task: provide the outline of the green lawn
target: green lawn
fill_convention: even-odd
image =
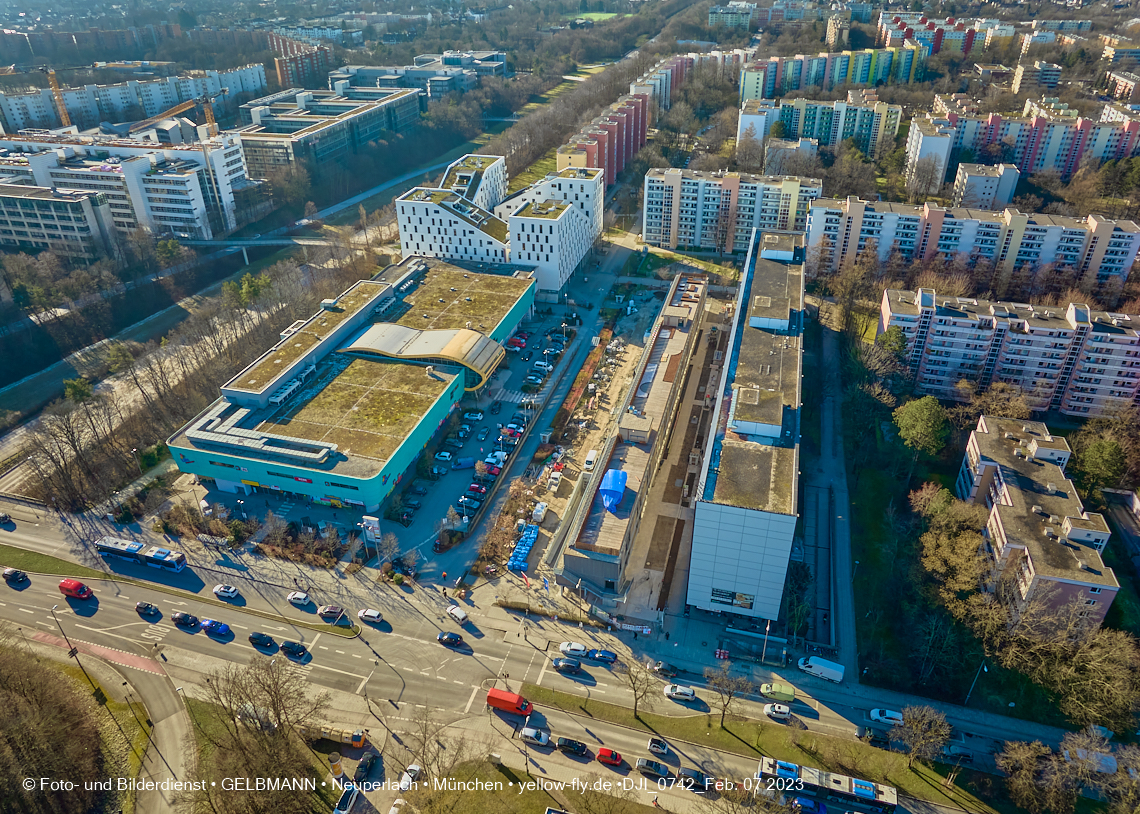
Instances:
[[[972,812],[1011,812],[1019,811],[1004,797],[999,780],[981,772],[960,771],[952,785],[944,785],[950,766],[917,764],[909,770],[904,755],[879,749],[853,739],[843,739],[769,723],[731,716],[723,730],[719,726],[719,713],[679,718],[644,712],[636,719],[630,709],[524,683],[521,694],[534,703],[652,733],[679,741],[685,741],[748,757],[767,756],[892,785],[904,793],[923,800]]]
[[[510,179],[509,188],[509,193],[513,193],[545,178],[547,174],[557,171],[557,148],[553,148],[516,176]]]

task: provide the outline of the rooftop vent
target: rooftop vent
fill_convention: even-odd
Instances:
[[[1053,493],[1056,491],[1056,487],[1054,483],[1048,482],[1046,488],[1049,493]]]
[[[1052,528],[1046,527],[1044,530],[1044,535],[1048,538],[1052,539],[1056,539],[1058,535],[1056,533]]]
[[[1049,522],[1055,524],[1061,524],[1061,517],[1054,515],[1050,515]]]
[[[1043,514],[1043,508],[1039,505],[1034,505],[1031,510],[1035,514]]]
[[[1004,434],[1004,438],[1007,439],[1014,439],[1015,435],[1011,432],[1007,432],[1005,433]]]
[[[430,365],[426,367],[426,373],[428,377],[433,377],[434,375],[434,366]]]
[[[1087,562],[1083,559],[1077,558],[1077,569],[1083,571],[1087,569]]]

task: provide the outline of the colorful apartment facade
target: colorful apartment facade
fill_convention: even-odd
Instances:
[[[785,137],[793,139],[804,138],[817,139],[821,146],[832,146],[853,138],[859,150],[865,154],[874,157],[893,148],[902,118],[902,107],[875,101],[860,105],[841,101],[820,102],[799,98],[779,102],[779,121],[783,124]]]
[[[1093,214],[1083,219],[1052,215],[1028,214],[1009,207],[1001,212],[983,212],[971,209],[943,208],[929,202],[922,206],[866,201],[851,196],[845,200],[819,198],[810,204],[807,227],[809,247],[818,253],[820,269],[835,269],[873,248],[884,263],[896,249],[907,259],[963,255],[993,263],[998,274],[1008,274],[1023,266],[1034,268],[1049,264],[1075,269],[1083,285],[1124,284],[1140,249],[1140,227],[1130,221],[1114,221]]]
[[[688,247],[733,253],[747,251],[754,228],[769,231],[803,231],[807,224],[808,208],[811,202],[822,194],[822,181],[818,179],[784,176],[763,176],[738,173],[708,172],[674,168],[653,168],[645,176],[642,234],[645,243],[669,248]]]
[[[1015,616],[1035,600],[1060,613],[1072,608],[1083,623],[1094,628],[1100,626],[1120,587],[1113,571],[1101,557],[1111,533],[1102,515],[1085,511],[1074,485],[1064,472],[1072,451],[1063,437],[1052,435],[1045,423],[993,417],[982,415],[968,442],[956,486],[959,498],[985,506],[990,511],[982,533],[991,565],[985,587],[992,592],[1001,581],[1006,581]]]
[[[1065,308],[937,295],[933,288],[914,291],[886,290],[882,299],[878,333],[898,326],[906,337],[909,369],[918,392],[956,401],[965,398],[956,385],[965,379],[983,390],[998,381],[1019,387],[1034,411],[1056,411],[1073,416],[1094,417],[1136,402],[1140,392],[1140,316],[1094,311],[1087,304],[1071,303]]]
[[[824,52],[816,55],[776,56],[750,64],[742,72],[740,83],[741,100],[776,98],[791,92],[816,87],[828,89],[843,85],[907,84],[923,79],[926,60],[930,52],[926,46],[912,41],[897,47],[866,49],[858,51]]]

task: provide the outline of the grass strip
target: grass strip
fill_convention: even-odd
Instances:
[[[54,577],[71,577],[94,580],[112,580],[151,589],[182,598],[190,596],[199,601],[232,610],[234,606],[216,599],[212,596],[204,596],[157,583],[146,582],[112,573],[100,571],[49,555],[0,544],[0,563],[4,567],[16,568],[34,575]],[[282,621],[322,633],[331,633],[347,638],[355,638],[362,630],[354,623],[349,626],[317,625],[248,607],[240,607],[240,611],[253,614],[274,621]]]
[[[636,718],[633,709],[525,683],[520,693],[533,703],[556,708],[566,713],[590,718],[755,759],[767,756],[893,786],[901,793],[918,799],[979,814],[986,812],[1013,814],[1020,810],[1005,797],[1003,782],[991,775],[941,764],[928,765],[916,762],[913,768],[908,768],[906,755],[879,749],[855,739],[847,739],[731,715],[726,720],[724,729],[719,728],[719,712],[679,717],[642,711]]]

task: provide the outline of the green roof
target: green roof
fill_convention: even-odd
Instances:
[[[410,309],[395,321],[396,324],[423,330],[464,328],[470,321],[472,329],[490,335],[532,284],[532,280],[513,277],[466,272],[456,267],[437,268],[428,271],[424,280],[404,299]]]
[[[570,208],[572,204],[566,202],[549,200],[542,202],[529,202],[513,215],[516,217],[525,217],[549,219],[555,220],[559,218],[563,212]]]

